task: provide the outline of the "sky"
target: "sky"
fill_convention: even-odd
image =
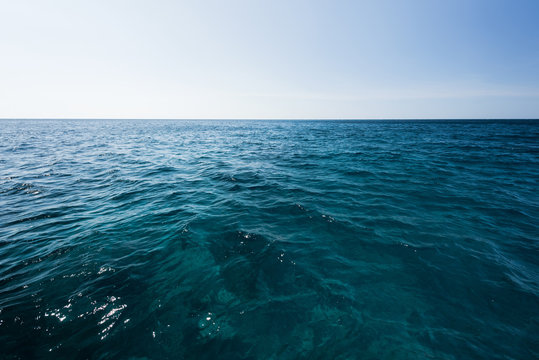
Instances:
[[[323,0],[244,0],[211,1],[127,0],[0,0],[0,118],[276,118],[283,119],[539,118],[539,0],[534,0]]]

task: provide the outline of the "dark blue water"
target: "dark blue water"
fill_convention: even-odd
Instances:
[[[0,358],[77,358],[294,359],[528,359],[539,358],[539,121],[365,121],[359,122],[269,121],[70,121],[66,120],[12,121],[0,121]]]

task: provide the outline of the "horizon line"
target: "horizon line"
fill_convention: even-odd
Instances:
[[[109,117],[57,117],[45,117],[41,118],[37,117],[0,117],[0,121],[5,120],[165,120],[188,121],[221,121],[225,120],[234,121],[310,121],[415,121],[419,120],[422,121],[481,121],[498,120],[521,121],[530,121],[539,120],[539,117],[525,118],[511,118],[505,117],[483,118],[478,117],[468,118],[253,118],[248,118],[244,117],[238,118],[167,118],[150,118],[146,117],[140,118],[121,117],[123,118]]]

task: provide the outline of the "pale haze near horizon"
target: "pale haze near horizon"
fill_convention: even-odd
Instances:
[[[313,118],[317,119],[392,118],[539,118],[539,0],[370,1],[39,1],[0,1],[0,118]]]

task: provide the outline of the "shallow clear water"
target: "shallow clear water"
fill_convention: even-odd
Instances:
[[[523,121],[426,122],[422,121],[319,122],[309,121],[133,121],[4,120],[0,122],[0,351],[8,358],[69,358],[308,359],[466,359],[530,359],[539,357],[539,122]]]

